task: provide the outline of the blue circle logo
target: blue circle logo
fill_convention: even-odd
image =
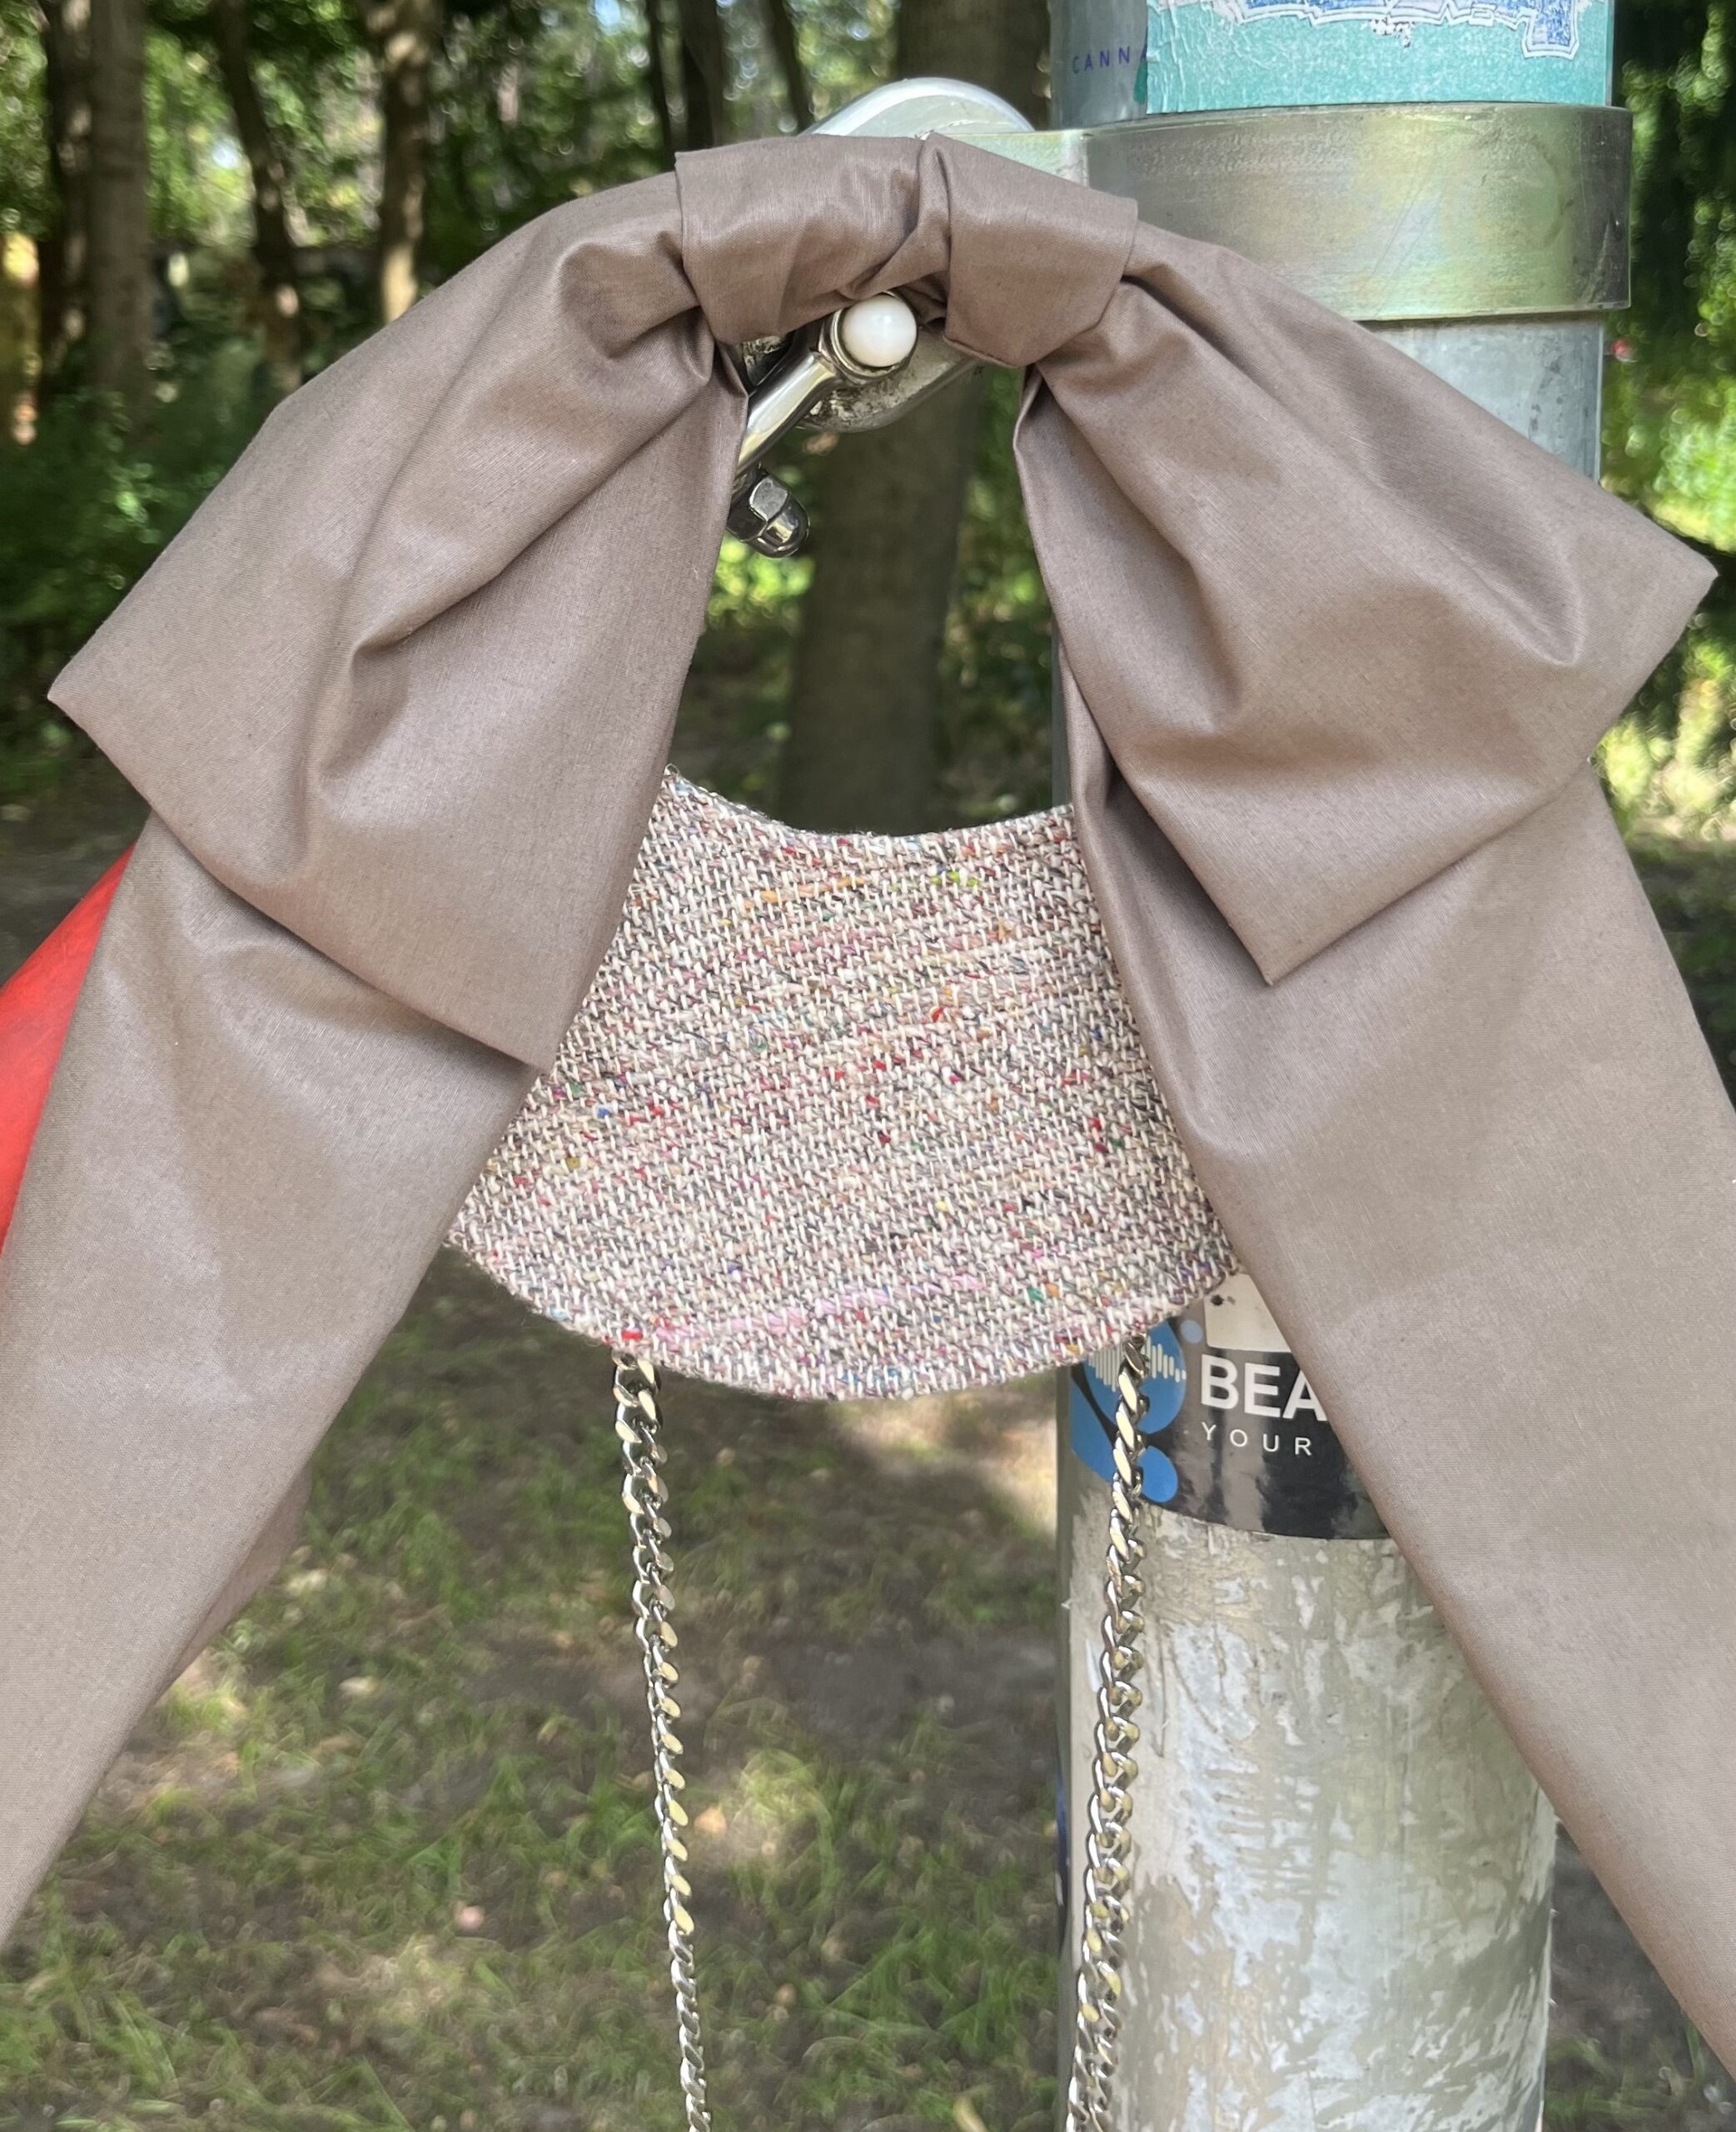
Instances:
[[[1112,1479],[1116,1392],[1112,1382],[1107,1382],[1089,1360],[1072,1372],[1069,1435],[1072,1452],[1105,1480]],[[1151,1363],[1142,1386],[1147,1407],[1139,1426],[1142,1439],[1150,1439],[1170,1427],[1181,1410],[1187,1390],[1187,1367],[1183,1349],[1171,1326],[1165,1323],[1150,1335]],[[1158,1445],[1146,1440],[1138,1461],[1144,1499],[1159,1504],[1169,1502],[1178,1492],[1179,1479],[1175,1464]]]

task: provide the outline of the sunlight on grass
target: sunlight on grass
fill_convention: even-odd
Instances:
[[[1020,1526],[1050,1546],[1056,1531],[1053,1382],[1047,1376],[1027,1379],[985,1392],[945,1398],[924,1397],[898,1402],[842,1402],[831,1409],[833,1432],[887,1474],[904,1478],[923,1469],[972,1472]]]
[[[127,2131],[229,2125],[253,2132],[676,2132],[680,2119],[604,1359],[520,1314],[465,1269],[445,1266],[348,1409],[322,1459],[305,1542],[276,1587],[177,1684],[137,1735],[0,1967],[0,2121]],[[838,1651],[870,1613],[938,1649],[960,1634],[1025,1633],[1047,1606],[1047,1551],[951,1461],[952,1502],[883,1472],[818,1410],[720,1399],[680,1387],[670,1401],[683,1656],[689,1671],[696,1899],[720,2125],[956,2125],[960,2105],[996,2132],[1032,2132],[1051,2115],[1053,1979],[1046,1783],[1000,1769],[997,1742],[892,1705],[848,1738],[810,1735],[792,1720],[775,1678],[785,1650]]]

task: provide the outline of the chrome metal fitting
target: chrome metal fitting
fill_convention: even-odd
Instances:
[[[767,474],[760,463],[765,454],[792,431],[823,396],[838,391],[848,395],[893,378],[908,368],[922,341],[913,315],[901,297],[892,292],[848,306],[824,320],[810,344],[799,346],[764,374],[751,391],[739,454],[729,530],[764,554],[783,556],[798,551],[806,538],[807,517],[783,484]]]
[[[808,526],[808,515],[782,481],[762,471],[751,470],[747,485],[733,503],[728,521],[729,531],[760,552],[777,558],[793,555],[804,545]]]

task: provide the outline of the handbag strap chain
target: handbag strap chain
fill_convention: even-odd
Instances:
[[[1112,2132],[1111,2095],[1117,2060],[1122,1998],[1121,1963],[1131,1884],[1131,1814],[1142,1651],[1139,1422],[1146,1407],[1142,1385],[1149,1367],[1149,1342],[1142,1334],[1126,1341],[1119,1351],[1100,1656],[1077,1969],[1077,2007],[1064,2132]],[[683,1791],[676,1636],[671,1622],[669,1494],[661,1471],[665,1460],[657,1372],[647,1360],[618,1355],[614,1365],[615,1424],[626,1469],[623,1488],[630,1533],[634,1630],[641,1650],[653,1749],[654,1800],[662,1861],[664,1919],[676,2013],[680,2081],[688,2132],[711,2132],[697,1992]]]
[[[679,1683],[670,1612],[668,1493],[660,1470],[665,1460],[656,1372],[649,1362],[617,1356],[615,1365],[616,1429],[626,1468],[622,1490],[629,1521],[633,1572],[632,1605],[642,1657],[653,1746],[654,1801],[658,1826],[664,1893],[664,1907],[677,2019],[680,2081],[689,2132],[710,2132],[702,2035],[697,1996],[687,1850],[682,1834],[689,1819],[678,1796],[686,1784],[679,1766],[684,1746],[672,1727],[682,1715],[674,1692]]]

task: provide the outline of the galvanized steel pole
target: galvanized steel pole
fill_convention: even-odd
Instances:
[[[1136,1870],[1117,2132],[1533,2132],[1543,2095],[1554,1818],[1370,1507],[1259,1297],[1241,1280],[1154,1334],[1148,1438],[1147,1687],[1135,1808]],[[1602,330],[1595,311],[1621,296],[1626,134],[1607,114],[1609,0],[1055,0],[1052,96],[1087,181],[1136,195],[1149,219],[1238,245],[1380,331],[1483,405],[1587,472],[1595,471]],[[1107,1501],[1102,1467],[1103,1372],[1084,1368],[1061,1383],[1062,1735],[1066,1795],[1084,1796],[1091,1663]],[[1069,1874],[1076,1906],[1081,1862],[1076,1830]],[[1066,2051],[1072,1980],[1063,1978],[1062,2037]]]
[[[1152,1334],[1145,1433],[1147,1691],[1133,1813],[1135,1872],[1115,2132],[1534,2132],[1542,2106],[1554,1819],[1369,1502],[1312,1391],[1251,1283],[1240,1275]],[[1595,471],[1602,311],[1624,300],[1628,123],[1607,110],[1610,0],[1054,0],[1054,131],[1032,132],[986,92],[943,81],[894,83],[836,115],[823,130],[891,134],[940,130],[1136,200],[1150,221],[1236,247],[1382,332],[1493,411],[1589,473]],[[1115,1357],[1073,1370],[1059,1386],[1062,1805],[1087,1795]],[[876,426],[947,380],[963,361],[928,338],[886,386],[820,401],[810,417],[826,427]],[[1076,1829],[1063,1841],[1069,1910],[1077,1915],[1082,1851]],[[1061,1999],[1064,2095],[1074,1989],[1064,1974]]]

